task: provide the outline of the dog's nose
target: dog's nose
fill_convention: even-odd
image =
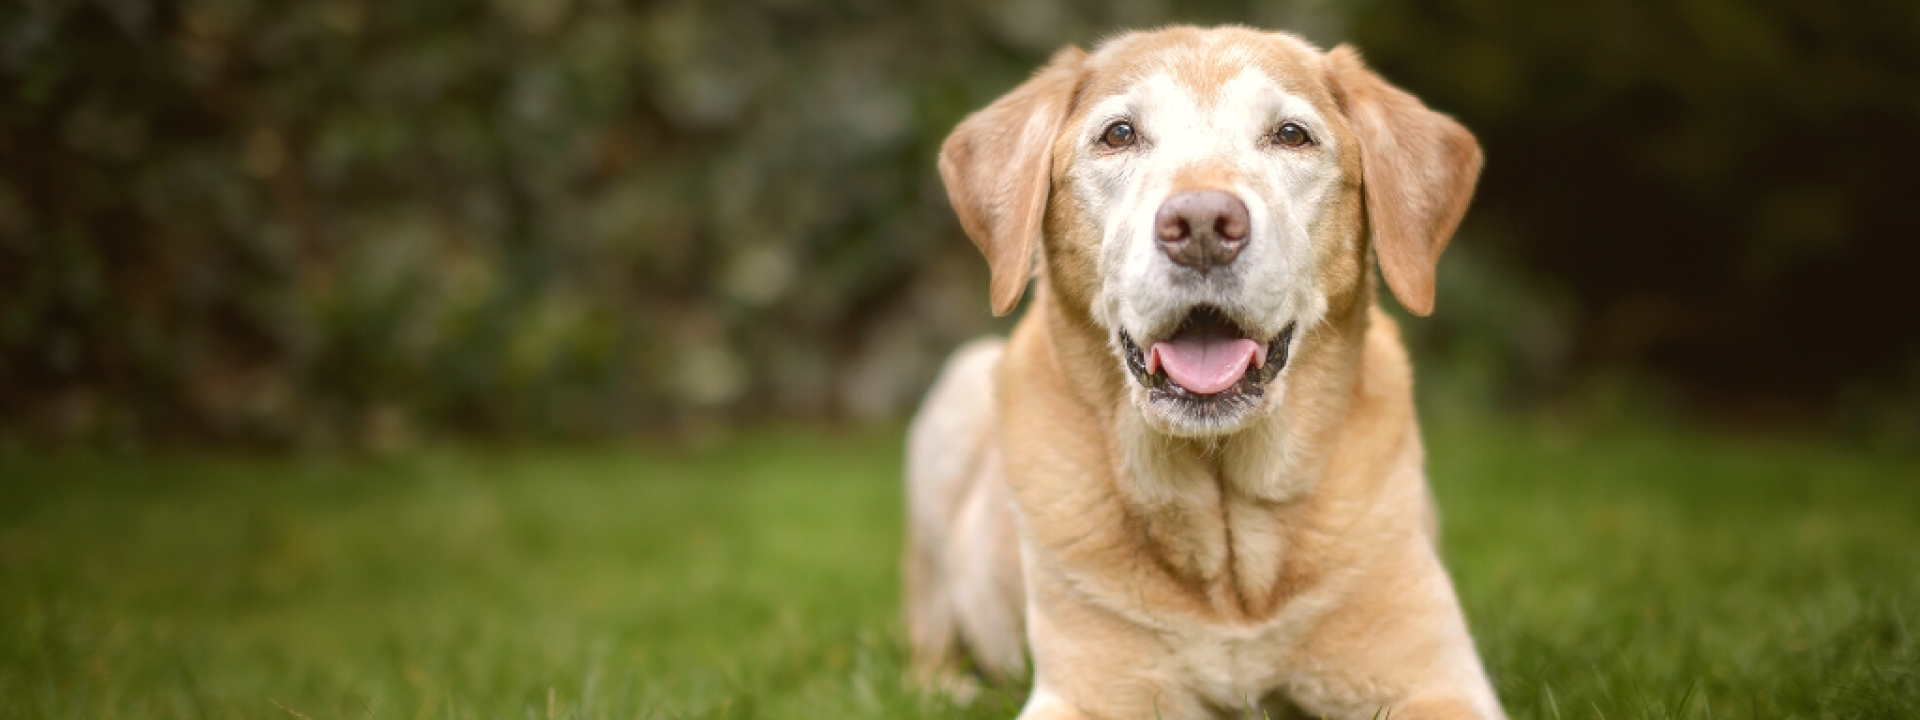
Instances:
[[[1160,247],[1175,264],[1202,272],[1231,263],[1246,244],[1250,229],[1249,211],[1245,203],[1232,193],[1219,190],[1199,190],[1179,193],[1166,200],[1155,215],[1155,234]]]

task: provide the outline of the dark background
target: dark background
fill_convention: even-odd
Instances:
[[[144,446],[178,442],[289,447],[390,447],[436,437],[583,437],[798,419],[858,420],[902,418],[956,342],[1007,327],[987,315],[985,269],[948,210],[932,161],[939,141],[960,117],[1012,87],[1062,42],[1087,45],[1122,27],[1230,21],[1294,29],[1325,45],[1353,41],[1386,76],[1472,128],[1489,156],[1477,202],[1444,262],[1436,316],[1407,322],[1429,403],[1459,402],[1580,419],[1638,412],[1725,425],[1804,428],[1908,446],[1920,441],[1920,81],[1920,2],[1371,0],[1270,3],[1071,2],[566,2],[30,0],[0,4],[0,442]]]

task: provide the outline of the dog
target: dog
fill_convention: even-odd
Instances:
[[[1467,209],[1483,158],[1467,129],[1379,77],[1350,46],[1323,51],[1294,36],[1239,27],[1174,27],[1113,37],[1088,52],[1067,46],[1022,85],[962,121],[941,146],[938,167],[961,225],[989,262],[991,310],[1009,314],[1033,282],[1031,303],[1008,340],[975,340],[950,358],[908,431],[906,614],[915,677],[959,693],[970,686],[967,663],[989,678],[1018,678],[1032,661],[1032,689],[1020,719],[1234,718],[1251,711],[1336,718],[1504,718],[1436,549],[1437,517],[1425,479],[1407,355],[1395,324],[1376,304],[1375,262],[1393,297],[1417,317],[1433,310],[1436,263]]]

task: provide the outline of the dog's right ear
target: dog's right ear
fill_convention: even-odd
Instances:
[[[1051,60],[1029,80],[985,108],[966,117],[943,142],[938,164],[949,198],[964,229],[989,262],[991,274],[991,305],[995,315],[1006,315],[1016,307],[1031,276],[1034,253],[1039,244],[1050,184],[1050,150],[1068,111],[1083,72],[1086,53],[1070,45],[1055,53]]]

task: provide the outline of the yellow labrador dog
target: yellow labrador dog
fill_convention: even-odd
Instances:
[[[1325,53],[1293,36],[1238,28],[1174,28],[1115,37],[1089,53],[1066,47],[1022,86],[964,120],[944,143],[938,165],[962,225],[990,262],[992,309],[1011,312],[1036,274],[1031,307],[1008,341],[976,341],[953,356],[913,424],[909,437],[907,615],[917,673],[955,688],[967,657],[988,676],[1020,675],[1032,658],[1034,689],[1020,717],[1126,719],[1236,717],[1252,708],[1338,718],[1503,718],[1434,545],[1437,529],[1411,397],[1410,367],[1395,326],[1375,305],[1374,257],[1394,297],[1417,316],[1432,310],[1436,262],[1467,207],[1483,158],[1467,130],[1381,79],[1347,46]]]

